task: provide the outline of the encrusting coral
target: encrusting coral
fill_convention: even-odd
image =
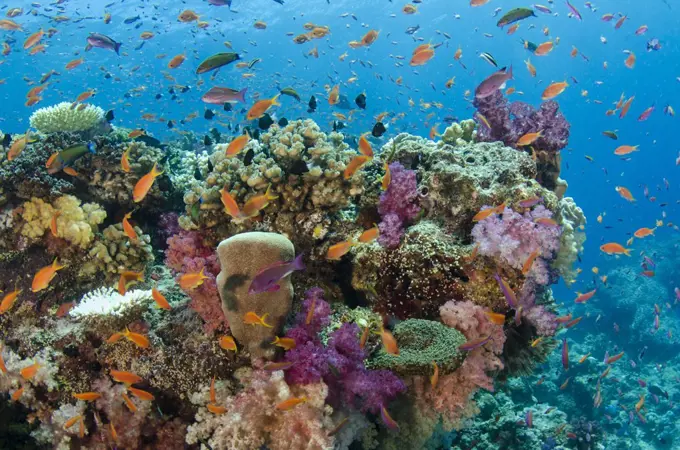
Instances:
[[[83,108],[74,108],[72,102],[62,102],[53,106],[38,109],[30,116],[30,126],[45,134],[60,132],[77,132],[89,130],[95,127],[101,123],[104,117],[104,109],[93,105],[88,105]]]

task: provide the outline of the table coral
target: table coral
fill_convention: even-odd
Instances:
[[[85,131],[93,128],[100,124],[104,117],[104,109],[93,105],[88,105],[83,108],[73,108],[71,102],[62,102],[53,106],[41,108],[34,112],[30,118],[30,126],[45,134],[60,132],[76,132]]]

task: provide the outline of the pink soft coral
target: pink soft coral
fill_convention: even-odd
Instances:
[[[168,247],[166,251],[166,265],[172,269],[176,274],[195,273],[205,268],[204,274],[208,277],[199,287],[185,292],[191,298],[190,307],[205,321],[205,332],[211,333],[218,329],[224,331],[227,327],[227,322],[223,312],[221,303],[216,284],[216,277],[220,270],[219,262],[215,250],[205,245],[200,232],[183,230],[167,240]]]
[[[480,388],[493,391],[493,379],[486,373],[502,369],[503,365],[499,357],[502,352],[505,339],[505,335],[501,326],[493,324],[485,314],[483,308],[471,302],[461,302],[449,301],[440,308],[440,313],[443,323],[458,330],[469,340],[487,336],[491,336],[491,340],[487,344],[469,352],[461,367],[451,374],[441,376],[435,389],[426,388],[426,380],[420,378],[414,379],[414,389],[419,405],[422,409],[428,406],[443,414],[448,424],[459,424],[461,420],[470,415],[475,409],[470,397]]]
[[[479,254],[496,258],[516,269],[521,269],[531,254],[535,251],[539,252],[528,276],[534,278],[538,284],[545,285],[550,282],[549,269],[547,261],[553,259],[560,246],[561,227],[535,223],[535,219],[552,219],[552,212],[542,205],[538,205],[532,210],[520,214],[507,207],[503,211],[502,215],[494,214],[479,222],[473,227],[472,232],[475,241],[479,246]]]

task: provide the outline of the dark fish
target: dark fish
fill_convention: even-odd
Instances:
[[[233,108],[231,103],[225,103],[223,108],[225,112],[226,111],[232,111]]]
[[[419,25],[415,25],[417,26],[408,27],[405,32],[407,34],[412,35],[420,29],[420,27]]]
[[[655,385],[651,384],[648,385],[648,390],[653,394],[658,396],[662,396],[666,398],[667,400],[669,397],[669,393],[661,388]]]
[[[337,131],[336,132],[345,128],[347,126],[341,121],[340,121],[337,120],[333,122],[333,131]]]
[[[317,101],[314,95],[312,95],[308,103],[308,108],[307,112],[310,113],[315,112],[315,111],[317,107]]]
[[[387,130],[383,123],[381,122],[377,122],[374,126],[371,133],[373,137],[381,137]]]
[[[264,113],[264,114],[258,121],[258,127],[263,130],[268,130],[269,128],[274,122],[270,115],[268,113]]]
[[[135,47],[134,46],[134,50],[138,50],[142,49],[146,42],[147,41],[143,41]]]
[[[256,58],[254,59],[248,63],[248,68],[250,69],[256,64],[262,60],[260,58]]]
[[[213,142],[210,138],[209,136],[205,135],[203,141],[203,143],[205,146],[209,146],[213,144]]]
[[[140,19],[140,18],[139,14],[138,16],[127,18],[124,20],[124,24],[131,24],[135,22]]]
[[[284,0],[272,0],[275,2],[282,5],[284,4]]]
[[[166,146],[162,144],[159,140],[148,135],[144,134],[134,139],[136,141],[145,143],[146,145],[162,149],[164,149]]]
[[[287,88],[281,89],[280,92],[283,96],[284,95],[290,96],[294,98],[298,101],[302,101],[299,95],[293,88],[289,87]]]
[[[211,128],[210,131],[210,133],[216,142],[219,142],[221,138],[221,133],[215,128]]]
[[[155,99],[158,100],[162,98],[162,94],[158,93],[160,94],[156,94],[155,97]]]
[[[167,122],[167,126],[170,130],[171,129],[174,127],[174,121],[170,120]]]
[[[503,26],[511,24],[530,17],[536,17],[536,15],[532,9],[528,8],[524,8],[520,7],[511,10],[507,13],[501,17],[501,19],[497,22],[497,26],[502,28]]]
[[[218,53],[211,56],[204,60],[198,67],[195,74],[202,74],[219,68],[223,66],[231,63],[240,59],[240,56],[236,53]]]
[[[212,110],[208,109],[204,112],[204,118],[208,120],[212,120],[215,115],[215,114]]]
[[[4,135],[2,143],[3,147],[9,147],[12,141],[12,139],[11,134],[8,133]]]
[[[297,175],[301,175],[305,173],[309,172],[309,169],[306,162],[301,159],[299,159],[294,162],[292,166],[289,170],[289,173]]]
[[[521,41],[525,49],[529,50],[531,53],[535,53],[538,47],[538,45],[532,42],[528,41],[522,39]]]
[[[105,120],[110,123],[111,122],[115,119],[114,112],[113,108],[112,110],[108,110],[105,114]]]
[[[249,166],[251,164],[255,154],[253,148],[249,148],[245,155],[243,159],[243,163],[245,166]]]
[[[289,122],[286,118],[282,118],[278,121],[278,125],[281,127],[285,127]]]
[[[187,92],[191,89],[190,86],[180,86],[180,93],[185,93]]]
[[[362,109],[366,109],[366,96],[364,93],[360,93],[355,99],[355,102],[358,107]]]
[[[347,110],[351,109],[352,108],[347,96],[340,93],[338,102],[335,106],[340,109]]]

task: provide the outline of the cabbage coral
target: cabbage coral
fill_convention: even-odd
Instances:
[[[72,108],[72,103],[68,102],[62,102],[56,105],[39,109],[32,114],[30,118],[30,126],[43,133],[68,132],[76,132],[88,130],[98,125],[103,119],[105,111],[101,108],[93,105],[87,105],[84,109]]]

